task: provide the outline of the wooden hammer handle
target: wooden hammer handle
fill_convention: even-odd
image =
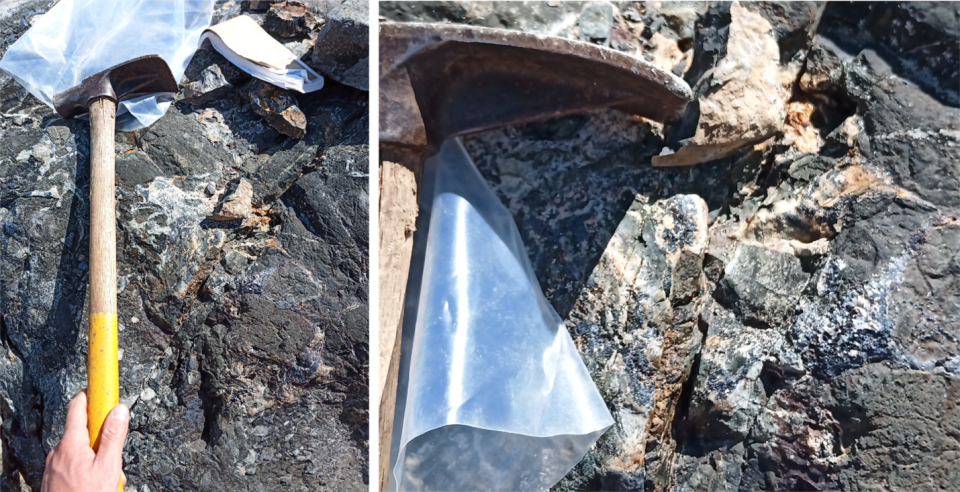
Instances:
[[[92,449],[99,450],[101,429],[106,416],[119,402],[116,247],[115,184],[115,123],[117,102],[109,98],[100,96],[88,105],[91,128],[89,275],[90,287],[87,407],[89,435]]]

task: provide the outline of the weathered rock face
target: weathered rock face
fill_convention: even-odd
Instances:
[[[827,3],[653,3],[613,3],[609,47],[647,58],[705,89],[736,45],[737,15],[770,24],[763,37],[769,59],[751,61],[754,67],[777,64],[783,99],[755,118],[735,122],[740,129],[778,111],[782,115],[773,127],[731,147],[729,155],[685,168],[658,168],[650,164],[666,147],[675,150],[696,133],[701,112],[664,129],[606,110],[466,137],[465,147],[516,219],[544,292],[565,320],[617,423],[554,490],[957,490],[960,447],[957,440],[960,391],[960,170],[960,110],[959,106],[960,10],[955,4]],[[436,2],[416,5],[382,4],[381,14],[396,20],[443,20],[537,31],[577,39],[582,5],[517,4]],[[694,247],[678,260],[668,253],[664,224],[671,222],[706,240],[702,257]],[[718,91],[698,90],[700,106]],[[744,91],[767,90],[747,83]]]
[[[773,27],[769,21],[759,14],[750,11],[734,1],[729,8],[730,21],[728,38],[725,48],[725,56],[696,85],[699,89],[700,97],[688,110],[699,113],[695,133],[690,141],[674,153],[654,157],[652,163],[658,166],[679,166],[692,165],[725,157],[748,145],[762,141],[779,131],[785,116],[785,90],[781,81],[779,50]]]
[[[323,27],[318,34],[312,56],[313,61],[320,73],[341,83],[367,91],[369,80],[369,2],[365,0],[345,0],[342,4],[331,10]]]
[[[239,90],[249,79],[212,50],[199,50],[180,85],[208,95],[176,101],[164,117],[148,129],[116,135],[121,400],[132,407],[132,419],[123,461],[129,490],[354,490],[367,488],[368,370],[368,260],[368,94],[330,81],[321,91],[307,95],[287,93],[306,119],[301,140],[280,134],[248,104]],[[3,461],[0,490],[39,489],[45,455],[61,438],[66,404],[85,384],[89,128],[85,122],[62,120],[8,77],[0,76],[0,220],[4,237],[0,249],[0,442]],[[1,51],[29,27],[29,16],[48,7],[48,1],[29,1],[0,12]],[[245,12],[235,2],[219,3],[214,22]]]

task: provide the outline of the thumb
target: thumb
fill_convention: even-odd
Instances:
[[[122,467],[122,453],[129,426],[129,410],[126,405],[118,404],[111,411],[105,420],[101,431],[100,446],[95,459],[96,465],[103,471],[120,471]]]

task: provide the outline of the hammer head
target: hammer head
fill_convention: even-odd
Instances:
[[[458,25],[395,23],[380,23],[380,154],[387,159],[407,163],[434,154],[445,139],[505,126],[532,122],[608,107],[666,123],[679,118],[693,94],[684,81],[644,61],[623,53],[576,41],[506,30]]]
[[[175,93],[178,89],[178,84],[166,62],[160,56],[148,55],[133,59],[104,70],[84,79],[79,85],[56,93],[54,97],[55,108],[59,115],[66,119],[82,115],[88,112],[88,104],[95,98],[108,97],[117,102],[145,95],[157,93]]]

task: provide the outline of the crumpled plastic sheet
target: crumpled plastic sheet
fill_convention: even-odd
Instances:
[[[559,315],[543,296],[513,218],[484,180],[458,140],[445,141],[438,155],[428,160],[421,183],[421,227],[429,220],[424,249],[424,231],[418,230],[408,290],[407,314],[417,301],[416,314],[405,316],[389,489],[404,491],[440,491],[547,490],[577,464],[593,444],[614,422]]]
[[[210,25],[215,0],[63,0],[37,19],[29,30],[10,47],[0,62],[0,68],[10,74],[33,95],[52,108],[55,93],[78,85],[86,77],[134,58],[147,55],[159,55],[167,62],[175,78],[179,80],[196,51],[200,35]],[[173,93],[160,93],[119,102],[116,125],[118,131],[131,131],[148,126],[163,116],[173,100]]]

